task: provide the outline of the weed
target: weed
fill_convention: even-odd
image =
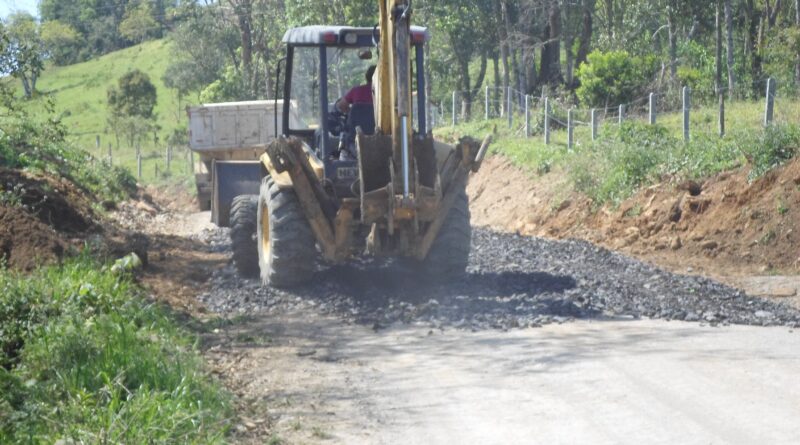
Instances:
[[[165,310],[145,301],[139,288],[128,278],[115,275],[86,256],[70,260],[64,265],[40,270],[27,277],[8,271],[0,271],[0,361],[0,437],[0,443],[27,443],[34,437],[36,442],[51,443],[63,440],[70,442],[155,443],[217,443],[223,441],[229,403],[227,397],[204,373],[199,357],[193,348],[194,341],[180,330]]]
[[[630,208],[625,211],[624,216],[628,218],[637,217],[641,215],[643,209],[640,203],[636,203],[633,207]]]
[[[332,435],[326,432],[319,427],[316,426],[312,428],[312,436],[319,439],[326,440],[331,439],[334,437]]]
[[[777,234],[774,229],[769,229],[758,241],[758,243],[765,246],[769,244],[777,238]]]
[[[284,440],[277,435],[271,435],[267,442],[267,445],[282,445],[285,443]]]
[[[789,207],[788,207],[784,198],[780,198],[778,201],[777,205],[777,209],[778,213],[782,216],[788,213],[789,211]]]

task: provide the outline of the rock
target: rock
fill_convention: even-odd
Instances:
[[[754,313],[754,316],[758,318],[771,318],[773,317],[773,313],[768,311],[759,310]]]
[[[716,241],[710,240],[702,243],[701,242],[701,246],[703,249],[710,250],[716,249],[718,247],[718,243]]]
[[[158,212],[158,210],[150,204],[146,202],[142,201],[137,201],[135,205],[135,208],[140,211],[144,212],[150,216],[155,216]]]
[[[682,241],[680,237],[675,237],[670,243],[670,249],[673,250],[679,250],[682,246]]]
[[[793,297],[797,295],[797,289],[792,287],[776,287],[769,290],[769,296],[773,297],[782,298],[786,298]]]

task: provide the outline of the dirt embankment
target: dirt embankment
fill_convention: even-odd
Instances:
[[[747,179],[747,169],[721,173],[701,183],[661,183],[642,190],[616,208],[609,206],[596,209],[588,198],[570,190],[568,179],[556,172],[538,176],[526,173],[502,157],[496,156],[486,160],[479,174],[472,178],[469,188],[474,223],[523,234],[556,238],[581,238],[630,254],[680,272],[690,271],[720,277],[766,274],[797,274],[800,270],[800,160],[796,160],[751,183]]]
[[[68,180],[51,176],[35,175],[22,171],[0,168],[0,257],[6,266],[14,270],[29,271],[40,266],[59,262],[68,255],[76,253],[87,247],[100,254],[115,258],[135,251],[147,262],[147,239],[112,222],[103,212],[117,209],[118,204],[113,202],[99,202],[95,207],[92,194],[80,189]],[[149,208],[153,213],[160,210],[143,192],[133,200],[119,206],[136,205]]]

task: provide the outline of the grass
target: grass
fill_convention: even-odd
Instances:
[[[47,66],[37,84],[39,97],[26,104],[31,114],[43,118],[48,115],[48,102],[53,101],[55,116],[59,117],[69,135],[68,139],[70,143],[89,152],[98,159],[107,159],[110,143],[113,164],[127,169],[135,175],[137,171],[135,150],[121,141],[118,147],[112,130],[107,123],[107,90],[125,73],[135,68],[146,72],[157,89],[157,102],[155,109],[158,124],[161,128],[158,134],[159,142],[154,142],[151,137],[142,145],[143,165],[143,182],[155,182],[172,179],[187,180],[190,176],[186,151],[181,149],[174,153],[173,163],[169,172],[164,175],[166,168],[164,156],[167,138],[176,131],[183,131],[186,125],[185,104],[178,101],[177,94],[165,86],[162,80],[170,58],[170,43],[166,40],[155,40],[114,52],[86,62],[61,67]],[[96,147],[96,139],[100,136],[100,148]],[[17,94],[21,94],[21,86],[14,84],[19,90]],[[156,164],[160,174],[156,176]]]
[[[28,277],[0,269],[0,425],[0,443],[180,443],[219,443],[224,442],[230,410],[228,398],[204,371],[192,337],[178,327],[167,311],[146,301],[143,292],[130,277],[116,274],[87,256],[81,256],[56,267],[41,269]]]
[[[721,139],[716,132],[716,107],[697,107],[691,117],[691,140],[683,141],[681,112],[663,113],[658,117],[656,125],[648,125],[640,114],[632,113],[621,127],[614,116],[601,117],[598,139],[592,142],[590,126],[581,124],[589,121],[588,112],[575,111],[574,147],[568,149],[566,129],[554,129],[551,133],[551,144],[545,145],[541,134],[540,111],[531,117],[535,130],[532,138],[526,138],[522,116],[516,115],[510,128],[506,119],[475,120],[454,126],[441,127],[436,130],[437,137],[453,141],[463,134],[480,138],[489,131],[495,133],[492,151],[508,157],[513,163],[534,174],[544,174],[556,169],[570,176],[573,188],[590,196],[598,206],[607,203],[618,204],[641,187],[663,180],[701,179],[745,164],[751,167],[750,179],[758,177],[796,155],[800,145],[800,101],[779,98],[776,102],[775,122],[765,129],[763,125],[763,103],[747,101],[728,104],[726,111],[727,134]],[[560,120],[565,111],[556,107],[553,112]]]

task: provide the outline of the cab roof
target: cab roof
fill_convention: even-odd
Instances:
[[[370,47],[372,43],[373,30],[378,41],[380,32],[377,28],[361,27],[331,26],[306,26],[289,29],[284,35],[282,41],[288,45],[303,46],[316,46],[320,45],[339,46],[345,45],[356,46],[365,46],[364,43],[368,39]],[[431,36],[426,27],[416,26],[411,26],[412,44],[416,44],[430,41]],[[351,43],[346,40],[347,34],[356,34],[356,43]]]

